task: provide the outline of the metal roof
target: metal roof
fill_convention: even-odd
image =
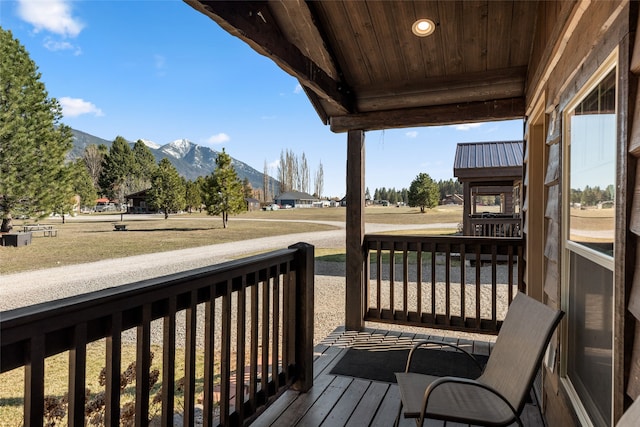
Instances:
[[[493,141],[490,142],[458,143],[454,163],[454,176],[461,178],[499,178],[512,177],[517,178],[522,176],[523,154],[523,141]]]

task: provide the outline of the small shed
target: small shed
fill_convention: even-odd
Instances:
[[[287,205],[297,208],[309,208],[313,206],[313,202],[317,199],[315,197],[304,192],[296,191],[289,191],[291,192],[286,192],[279,195],[274,199],[275,203],[283,207]]]
[[[463,231],[465,235],[483,235],[506,236],[520,235],[520,189],[522,185],[523,167],[523,141],[495,141],[490,142],[458,143],[454,163],[454,175],[463,185]],[[487,197],[500,197],[499,211],[483,209],[480,202]]]
[[[156,211],[150,208],[147,202],[147,194],[148,190],[144,190],[124,196],[127,201],[127,213],[139,214],[142,213],[155,213]]]
[[[247,211],[251,211],[260,210],[260,201],[257,199],[248,197],[244,199],[246,204],[247,210]]]

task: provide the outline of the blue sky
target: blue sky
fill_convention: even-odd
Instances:
[[[38,66],[49,95],[58,99],[64,108],[64,123],[74,128],[108,140],[120,135],[131,141],[146,139],[162,145],[181,138],[219,150],[223,148],[232,156],[262,172],[266,160],[274,177],[281,151],[287,149],[307,157],[312,179],[319,164],[324,166],[324,196],[342,197],[345,192],[346,134],[334,134],[321,121],[295,79],[237,39],[223,31],[211,20],[179,0],[93,0],[81,1],[55,0],[0,0],[0,25],[20,40]],[[366,184],[371,190],[382,187],[407,188],[418,173],[426,172],[435,180],[451,178],[456,142],[522,139],[522,121],[505,122],[368,132],[366,136]]]

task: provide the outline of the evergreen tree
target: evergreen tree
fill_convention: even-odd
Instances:
[[[141,191],[149,188],[150,186],[151,179],[157,167],[155,157],[149,148],[142,140],[138,140],[134,145],[132,152],[132,164],[133,186],[130,191],[134,192]]]
[[[168,159],[164,158],[160,162],[151,180],[151,187],[147,194],[147,202],[152,206],[164,212],[165,219],[167,219],[170,212],[175,212],[181,210],[185,207],[185,195],[186,191],[182,179],[175,168]]]
[[[134,166],[133,153],[127,141],[122,136],[117,136],[113,142],[108,154],[104,158],[102,171],[100,179],[100,186],[104,194],[111,199],[118,199],[118,201],[123,202],[126,194],[131,193]]]
[[[216,166],[212,174],[207,177],[204,189],[204,201],[208,215],[222,215],[223,227],[227,227],[229,214],[235,214],[245,210],[245,204],[243,194],[242,184],[238,177],[231,163],[231,157],[223,150],[218,155],[216,161]]]
[[[416,178],[412,181],[408,193],[409,206],[414,207],[420,207],[420,211],[424,213],[426,208],[432,208],[437,206],[439,198],[439,190],[437,184],[432,180],[428,174],[424,173],[419,173]]]
[[[185,182],[185,199],[186,207],[189,213],[193,213],[192,212],[194,208],[199,209],[202,203],[202,199],[201,190],[198,182],[190,181],[190,180]]]
[[[65,222],[66,215],[71,214],[76,203],[76,195],[74,188],[75,169],[73,163],[69,163],[59,170],[53,182],[53,186],[50,191],[52,192],[52,213],[58,214],[61,216],[63,225]]]
[[[52,212],[54,207],[58,179],[65,170],[65,157],[71,146],[71,129],[60,123],[62,116],[62,109],[55,98],[49,98],[44,85],[40,80],[41,76],[25,48],[13,36],[11,32],[0,29],[0,119],[0,215],[2,219],[1,232],[11,231],[13,215],[22,214],[41,217]]]
[[[80,207],[93,207],[98,196],[91,176],[86,166],[85,161],[81,158],[72,164],[72,185],[75,196],[76,195],[81,199],[79,200]]]

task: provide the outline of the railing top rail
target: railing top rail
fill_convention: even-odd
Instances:
[[[441,243],[466,244],[497,245],[523,245],[523,237],[496,237],[474,236],[447,236],[403,235],[371,234],[366,234],[364,237],[365,246],[370,243],[375,241],[388,242],[396,242],[400,241],[413,242],[426,242]]]
[[[209,286],[268,269],[279,264],[293,261],[297,249],[292,248],[273,251],[223,263],[137,282],[116,287],[6,311],[0,313],[0,330],[3,346],[20,338],[9,332],[18,328],[27,326],[31,329],[42,327],[50,330],[63,328],[65,323],[73,324],[80,320],[96,319],[115,311],[123,311],[137,307],[145,303],[149,303]],[[246,287],[256,284],[247,282]],[[55,325],[51,323],[55,318]],[[69,319],[68,323],[63,319]]]

